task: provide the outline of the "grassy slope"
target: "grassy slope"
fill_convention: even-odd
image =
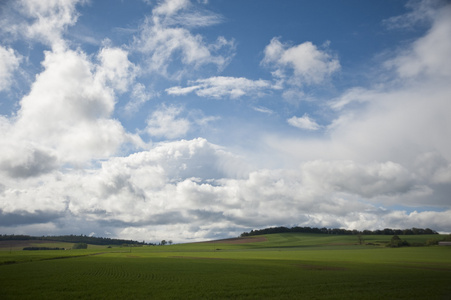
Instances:
[[[99,299],[108,297],[116,299],[122,297],[138,299],[154,298],[163,299],[297,299],[301,298],[308,299],[444,299],[451,294],[451,247],[412,247],[395,249],[382,247],[353,245],[357,243],[356,236],[329,236],[309,234],[276,234],[267,236],[267,241],[255,243],[231,244],[216,242],[133,248],[110,248],[64,251],[68,255],[80,255],[107,252],[101,255],[52,260],[39,260],[38,256],[49,258],[61,255],[62,251],[24,251],[0,252],[0,261],[20,255],[31,257],[32,262],[0,265],[0,294],[6,299],[43,299],[69,297]],[[371,236],[364,239],[373,242],[390,238],[385,236]],[[414,236],[415,241],[431,237]]]

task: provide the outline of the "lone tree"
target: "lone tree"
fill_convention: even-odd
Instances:
[[[88,245],[85,243],[77,243],[71,248],[74,249],[87,249]]]
[[[398,235],[394,235],[391,239],[390,243],[386,246],[391,247],[395,247],[410,246],[410,244],[406,241],[401,240]]]
[[[364,239],[361,233],[357,234],[358,241],[360,245],[362,245],[364,241]]]
[[[160,243],[160,245],[164,245],[163,246],[167,244],[167,241],[166,240],[162,240]]]

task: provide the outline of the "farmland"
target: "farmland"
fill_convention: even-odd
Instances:
[[[22,251],[13,245],[0,247],[0,294],[3,299],[46,299],[66,297],[84,299],[122,298],[145,299],[358,299],[451,299],[451,247],[440,246],[388,248],[382,246],[391,236],[365,236],[365,242],[373,245],[357,245],[356,236],[305,234],[286,233],[210,242],[161,246],[119,247],[91,246],[83,250],[72,250]],[[425,241],[431,236],[402,236],[411,243]],[[70,248],[70,244],[60,243],[38,244]]]

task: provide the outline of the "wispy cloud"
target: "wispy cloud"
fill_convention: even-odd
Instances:
[[[235,99],[244,96],[260,96],[272,88],[271,82],[262,79],[256,80],[252,80],[242,77],[229,77],[220,76],[216,77],[212,77],[205,79],[201,79],[189,82],[189,87],[183,87],[177,86],[166,89],[166,92],[170,95],[185,95],[193,92],[197,95],[203,97],[209,97],[218,99],[228,97]]]
[[[451,49],[451,39],[448,38],[451,34],[451,22],[450,18],[451,12],[451,8],[449,5],[437,12],[432,26],[428,34],[414,42],[409,48],[404,50],[401,54],[386,63],[388,67],[393,66],[397,71],[399,76],[404,79],[412,78],[417,80],[419,77],[428,78],[433,78],[437,80],[444,77],[448,78],[451,74],[451,62],[446,58]]]
[[[136,83],[132,89],[131,98],[127,104],[125,105],[124,110],[127,115],[131,115],[137,112],[142,106],[143,105],[153,97],[157,93],[150,91],[146,90],[146,87],[141,83]]]
[[[172,78],[179,78],[187,74],[187,70],[183,68],[179,68],[175,71],[171,69],[171,65],[175,61],[179,62],[187,68],[196,69],[206,65],[214,65],[220,69],[224,68],[229,62],[234,53],[235,47],[233,40],[228,40],[220,35],[215,42],[208,43],[202,35],[192,33],[185,27],[177,26],[182,25],[192,27],[194,22],[199,26],[210,26],[220,22],[220,16],[214,14],[204,13],[197,11],[193,13],[183,14],[184,11],[191,5],[189,1],[169,0],[163,2],[152,11],[152,15],[147,18],[141,29],[139,36],[135,39],[134,48],[147,56],[148,67],[150,71]]]
[[[313,119],[308,116],[308,114],[305,114],[301,117],[297,117],[293,116],[292,118],[287,119],[287,122],[292,126],[296,127],[300,129],[311,130],[317,130],[321,128],[322,127],[313,120]]]
[[[268,108],[260,106],[256,107],[255,106],[251,108],[254,109],[256,111],[270,115],[274,114],[274,111]]]
[[[0,44],[0,91],[8,89],[12,83],[13,73],[19,66],[21,59],[20,55],[15,53],[14,49],[2,47]]]
[[[439,8],[445,5],[447,1],[439,0],[408,0],[406,6],[411,12],[389,18],[383,21],[383,24],[390,29],[409,29],[419,24],[429,23],[433,21],[439,12]]]

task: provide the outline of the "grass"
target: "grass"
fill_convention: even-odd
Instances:
[[[56,298],[101,299],[107,298],[160,299],[382,299],[451,299],[451,247],[441,246],[393,248],[354,245],[358,242],[356,237],[290,233],[267,235],[267,241],[236,244],[216,242],[130,248],[89,248],[85,250],[45,251],[0,251],[0,262],[16,259],[17,263],[0,265],[0,293],[2,299],[45,299]],[[366,241],[375,242],[386,236],[365,236]],[[416,241],[431,238],[415,236]],[[66,259],[51,259],[61,257],[62,252]]]

